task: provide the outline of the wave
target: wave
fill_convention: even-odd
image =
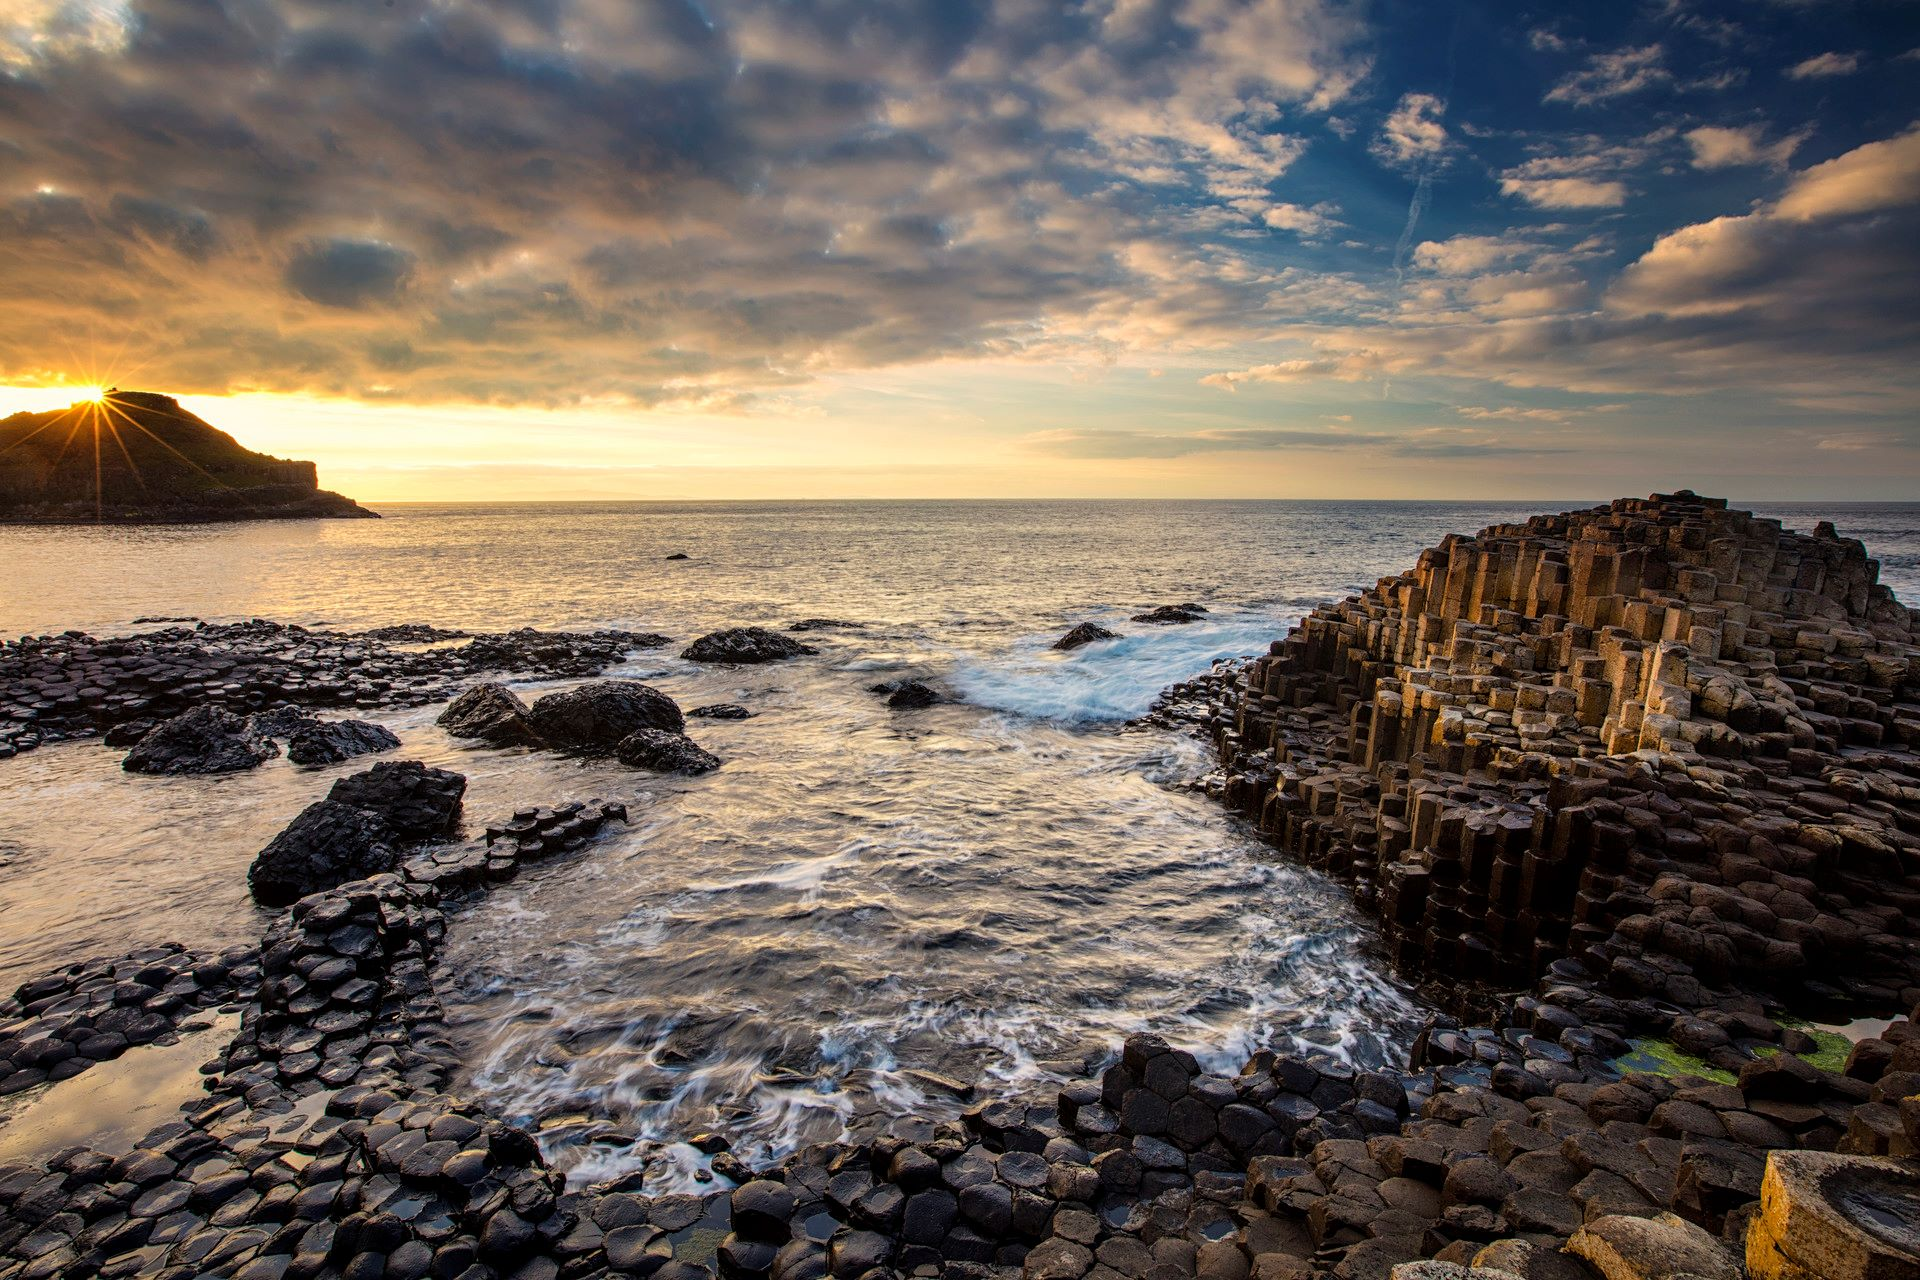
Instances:
[[[1052,650],[1053,636],[1027,638],[994,657],[961,660],[948,680],[953,689],[970,704],[1034,718],[1080,723],[1121,722],[1144,714],[1165,687],[1204,672],[1215,659],[1259,654],[1285,632],[1285,622],[1270,614],[1213,615],[1195,623],[1163,627],[1131,623],[1139,631],[1065,652]]]

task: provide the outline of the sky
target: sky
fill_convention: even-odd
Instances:
[[[65,404],[95,384],[168,391],[254,449],[317,460],[324,484],[368,501],[725,497],[1596,497],[1686,486],[1743,499],[1920,499],[1920,5],[1907,0],[1657,0],[1555,5],[1317,0],[0,0],[0,412]]]

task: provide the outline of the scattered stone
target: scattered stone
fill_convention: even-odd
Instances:
[[[744,720],[752,717],[753,713],[747,708],[738,704],[728,703],[718,703],[695,708],[685,713],[690,717],[726,720]]]
[[[934,705],[945,700],[937,690],[924,682],[914,679],[899,679],[876,683],[870,686],[868,691],[886,695],[887,706],[897,709],[916,709]]]

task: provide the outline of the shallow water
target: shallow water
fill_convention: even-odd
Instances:
[[[597,796],[627,801],[634,819],[577,856],[542,865],[455,920],[440,978],[471,1086],[504,1112],[541,1127],[547,1148],[585,1177],[649,1160],[657,1187],[685,1183],[700,1161],[679,1139],[718,1128],[753,1157],[829,1136],[874,1111],[961,1106],[928,1072],[986,1093],[1033,1089],[1149,1025],[1228,1070],[1259,1043],[1315,1046],[1372,1065],[1397,1056],[1421,1011],[1368,953],[1369,931],[1328,881],[1278,862],[1217,808],[1180,788],[1208,766],[1200,746],[1171,733],[1121,729],[1163,687],[1224,656],[1259,652],[1311,606],[1402,569],[1442,535],[1569,505],[1226,503],[822,503],[397,509],[388,520],[158,529],[0,529],[0,631],[129,631],[141,615],[251,616],[353,628],[410,621],[471,628],[625,626],[688,638],[712,627],[830,615],[866,625],[807,635],[822,654],[765,668],[713,669],[645,653],[621,673],[650,680],[686,706],[738,700],[757,713],[746,722],[692,721],[691,733],[727,763],[703,779],[663,779],[610,764],[460,746],[434,728],[434,706],[382,716],[411,756],[467,773],[473,823],[531,804]],[[309,772],[280,761],[225,779],[153,779],[122,774],[116,751],[76,742],[0,764],[0,984],[79,958],[172,939],[197,947],[253,940],[265,921],[246,899],[244,868],[275,831],[357,762]],[[1868,541],[1907,600],[1920,596],[1920,506],[1775,511],[1802,528],[1823,517]],[[933,680],[959,704],[892,712],[865,686],[902,673]],[[1127,622],[1138,609],[1187,599],[1214,611],[1189,628]],[[1086,619],[1126,634],[1062,655],[1051,640]]]

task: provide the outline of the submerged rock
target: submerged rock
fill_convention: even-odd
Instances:
[[[295,730],[289,738],[287,752],[289,760],[296,764],[313,766],[336,763],[362,755],[394,750],[401,745],[398,736],[382,725],[360,720],[329,721],[313,721]]]
[[[540,745],[540,738],[529,718],[529,708],[521,698],[505,685],[497,682],[487,682],[470,687],[452,700],[435,722],[452,737],[478,740],[493,746]]]
[[[927,707],[945,701],[941,694],[931,686],[917,679],[898,679],[869,685],[869,692],[885,694],[888,707],[907,709]]]
[[[1117,633],[1090,622],[1077,625],[1055,642],[1051,647],[1057,650],[1072,650],[1095,641],[1118,638]]]
[[[719,703],[695,708],[686,713],[688,716],[708,719],[731,720],[743,720],[751,717],[753,713],[746,707],[732,703]]]
[[[249,888],[255,900],[266,906],[285,906],[307,895],[392,868],[398,864],[400,837],[377,813],[330,798],[309,805],[257,855],[248,872]]]
[[[244,718],[216,706],[202,705],[158,724],[141,737],[121,763],[124,771],[165,775],[203,775],[242,771],[255,767],[278,754],[280,749],[269,739],[252,732]]]
[[[676,552],[668,555],[663,558],[669,561],[684,561],[692,559],[688,553],[680,552]]]
[[[684,718],[678,705],[667,695],[637,680],[602,680],[542,696],[529,707],[526,717],[543,743],[560,749],[594,753],[612,752],[622,740],[642,728],[677,733],[684,729]]]
[[[759,627],[723,629],[698,638],[683,651],[681,657],[691,661],[719,663],[753,664],[784,660],[799,656],[818,653],[817,649],[775,632]]]
[[[463,775],[427,766],[417,760],[379,763],[368,770],[337,780],[326,797],[330,800],[363,809],[379,816],[399,837],[416,842],[452,834],[457,827],[467,782]]]
[[[616,759],[630,766],[666,773],[700,774],[710,771],[720,766],[719,758],[701,747],[684,734],[653,729],[640,729],[620,741],[615,750]]]
[[[789,625],[787,630],[800,633],[829,630],[862,630],[866,625],[862,623],[837,619],[816,617],[797,621]]]

